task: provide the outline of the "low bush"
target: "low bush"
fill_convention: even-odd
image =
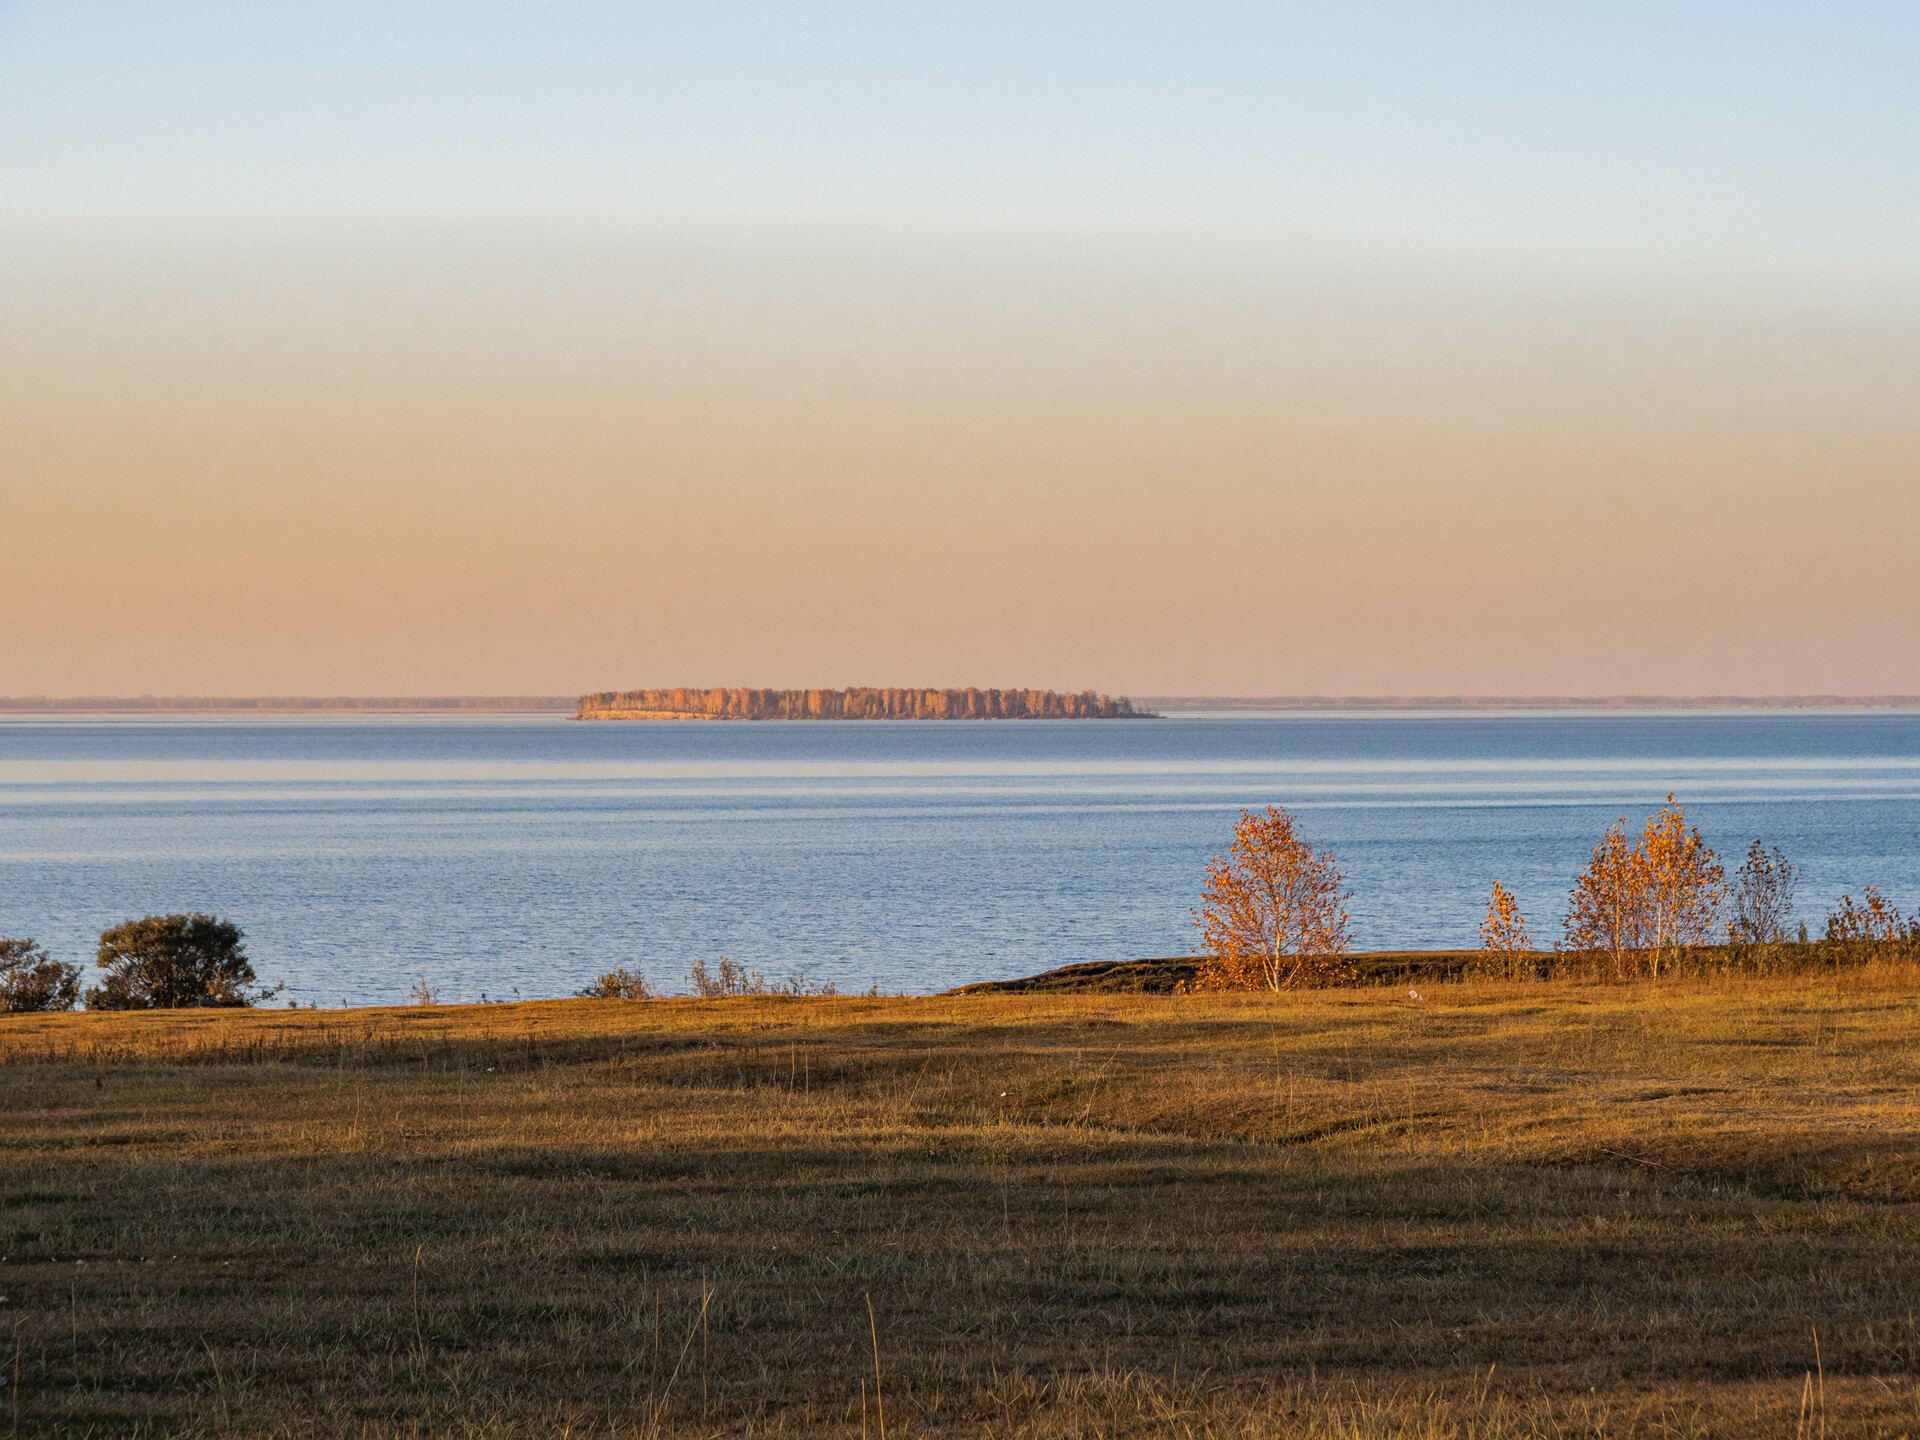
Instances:
[[[783,981],[771,982],[760,972],[722,955],[713,970],[709,970],[704,960],[696,960],[689,970],[688,983],[694,995],[704,998],[722,998],[732,996],[831,996],[839,992],[831,982],[815,982],[798,970]]]
[[[577,993],[582,998],[635,1001],[655,998],[655,993],[649,986],[643,974],[637,967],[631,968],[622,966],[605,972]]]
[[[1886,900],[1877,887],[1869,886],[1863,890],[1863,900],[1857,903],[1850,893],[1842,896],[1839,904],[1828,913],[1824,946],[1840,961],[1900,960],[1920,958],[1920,916],[1906,917],[1897,906]]]

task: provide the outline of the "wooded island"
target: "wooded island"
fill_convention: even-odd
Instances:
[[[931,689],[883,687],[796,690],[679,687],[590,694],[581,698],[574,719],[592,720],[736,719],[741,720],[873,720],[1120,719],[1148,717],[1152,712],[1137,709],[1130,699],[1091,692],[1068,693],[1028,689]]]

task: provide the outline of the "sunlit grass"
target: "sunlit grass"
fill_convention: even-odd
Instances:
[[[1267,997],[995,996],[545,1003],[510,1006],[6,1017],[0,1024],[0,1338],[21,1433],[446,1434],[855,1433],[888,1434],[1331,1436],[1918,1433],[1920,990],[1904,967],[1824,977],[1621,986],[1485,982]]]

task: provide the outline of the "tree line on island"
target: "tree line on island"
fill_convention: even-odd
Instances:
[[[574,718],[588,720],[705,719],[752,720],[982,720],[1005,719],[1128,719],[1149,716],[1129,699],[1088,691],[1069,693],[1038,689],[855,687],[840,689],[796,689],[675,687],[594,693],[581,698]]]

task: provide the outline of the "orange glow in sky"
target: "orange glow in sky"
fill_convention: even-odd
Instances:
[[[949,74],[907,34],[883,34],[898,87],[850,100],[781,92],[820,148],[793,152],[747,90],[668,159],[564,138],[643,133],[507,87],[521,120],[556,143],[545,161],[473,117],[392,112],[359,134],[307,68],[365,64],[369,100],[403,93],[413,61],[295,36],[249,63],[287,68],[285,102],[215,74],[197,110],[181,90],[113,133],[58,84],[97,45],[122,45],[99,64],[139,101],[146,53],[29,5],[1,22],[0,182],[19,202],[0,227],[0,694],[550,694],[647,685],[1033,685],[1150,694],[1920,692],[1920,276],[1902,268],[1911,187],[1877,190],[1870,146],[1845,174],[1780,139],[1848,140],[1758,109],[1769,130],[1670,150],[1644,134],[1582,139],[1579,92],[1511,82],[1502,113],[1348,113],[1308,166],[1308,119],[1272,111],[1257,68],[1216,78],[1246,114],[1179,109],[1189,163],[1158,157],[1122,101],[1177,104],[1147,84],[1153,46],[1088,59],[1132,80],[1049,109],[1042,75]],[[1685,136],[1687,77],[1646,73],[1664,122]],[[919,148],[896,154],[859,106],[895,107]],[[1419,124],[1456,125],[1460,147],[1435,160],[1412,143]],[[990,75],[1012,87],[991,119],[960,122]],[[1800,191],[1736,162],[1762,151],[1809,178]],[[1322,34],[1328,94],[1359,61]],[[1555,131],[1564,168],[1520,132],[1532,113]],[[1854,74],[1860,95],[1893,95],[1890,77]],[[760,55],[786,86],[805,68]],[[6,106],[37,107],[24,137]],[[210,26],[232,7],[183,7]]]

